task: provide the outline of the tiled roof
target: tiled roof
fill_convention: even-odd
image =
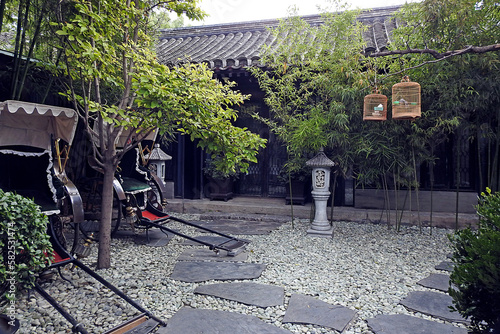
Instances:
[[[275,41],[268,27],[276,27],[279,23],[278,19],[225,24],[187,27],[163,30],[157,48],[158,59],[163,64],[173,65],[188,61],[197,63],[206,62],[211,69],[238,69],[258,64],[260,57],[260,46],[265,45],[271,46]],[[392,30],[397,27],[397,20],[390,20],[391,15],[401,7],[399,6],[392,6],[363,11],[358,19],[370,28],[363,35],[366,42],[365,52],[381,51],[385,49],[390,40]],[[310,25],[318,25],[322,23],[321,15],[302,16]]]
[[[314,157],[306,162],[306,165],[312,167],[332,167],[336,165],[336,163],[329,159],[326,155],[322,149],[321,149],[319,153]]]
[[[151,151],[150,153],[145,155],[145,157],[147,160],[156,161],[162,160],[167,161],[172,159],[172,157],[166,153],[160,148],[160,144],[157,143]]]

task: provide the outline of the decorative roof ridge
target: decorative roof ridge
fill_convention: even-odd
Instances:
[[[324,152],[325,151],[321,148],[318,154],[314,157],[306,162],[306,166],[315,167],[332,167],[336,165],[336,163],[329,159]]]
[[[184,38],[203,35],[214,35],[234,33],[244,33],[250,31],[255,31],[264,30],[270,27],[274,27],[278,25],[280,21],[287,18],[279,18],[275,19],[271,19],[239,22],[205,25],[164,29],[160,30],[161,33],[160,40],[167,39],[172,37],[179,38]],[[396,6],[379,7],[368,9],[363,9],[361,14],[359,15],[358,20],[362,21],[367,20],[372,20],[379,17],[385,17],[389,16],[402,7],[401,5],[394,5]],[[320,24],[323,22],[321,14],[313,14],[311,15],[305,15],[300,17],[311,24]]]

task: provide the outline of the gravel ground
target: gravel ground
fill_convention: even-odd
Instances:
[[[334,330],[310,325],[281,324],[288,300],[295,293],[310,295],[330,304],[339,304],[357,311],[357,317],[343,333],[371,333],[365,320],[378,314],[414,314],[398,304],[410,291],[427,290],[415,283],[435,271],[434,266],[445,259],[450,250],[446,236],[452,230],[432,229],[424,228],[421,233],[417,227],[405,227],[398,233],[384,225],[364,224],[349,222],[334,222],[334,238],[320,238],[307,236],[308,220],[296,220],[294,224],[288,222],[268,235],[245,235],[241,237],[252,241],[247,247],[248,257],[246,262],[267,264],[267,268],[260,277],[252,282],[281,286],[285,288],[285,305],[265,308],[253,307],[214,297],[194,294],[194,289],[200,284],[209,284],[218,282],[189,283],[174,281],[169,278],[178,257],[188,246],[182,245],[184,239],[175,236],[165,247],[151,247],[135,244],[131,239],[112,239],[112,268],[97,272],[163,320],[168,320],[183,306],[228,311],[257,316],[263,321],[289,330],[293,333],[338,333]],[[136,311],[88,275],[77,269],[72,271],[65,269],[63,274],[71,278],[75,287],[61,279],[56,273],[43,284],[44,288],[86,326],[90,333],[101,333],[135,315]],[[35,292],[20,298],[17,302],[18,317],[22,324],[19,333],[71,333],[68,322],[41,297]],[[91,254],[84,262],[91,266],[96,262],[96,245]],[[200,217],[194,215],[177,215],[183,219],[195,220]],[[176,223],[170,227],[186,231],[185,226]],[[427,319],[432,318],[419,314],[415,315]]]

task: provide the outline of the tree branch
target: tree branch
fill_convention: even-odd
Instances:
[[[457,50],[452,50],[444,52],[439,52],[435,50],[431,49],[411,49],[386,51],[373,53],[369,54],[369,57],[383,57],[393,55],[419,54],[430,54],[436,59],[440,60],[444,58],[448,58],[452,56],[456,56],[468,53],[473,53],[478,54],[495,51],[500,51],[500,44],[495,44],[483,46],[469,46],[463,49]]]
[[[382,80],[391,76],[400,74],[406,72],[406,71],[418,68],[432,63],[436,63],[449,58],[456,55],[457,54],[450,54],[450,55],[434,60],[426,61],[419,64],[411,67],[405,68],[397,72],[391,73],[384,76],[379,80]]]

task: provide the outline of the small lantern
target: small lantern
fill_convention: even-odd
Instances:
[[[326,156],[322,149],[321,149],[319,153],[313,158],[307,161],[305,165],[312,167],[312,180],[313,190],[311,193],[315,202],[315,216],[310,228],[307,232],[309,235],[323,236],[333,235],[333,228],[328,221],[327,212],[327,201],[331,194],[329,190],[330,180],[330,168],[337,165]]]
[[[411,82],[408,76],[404,76],[401,82],[392,86],[392,119],[415,119],[421,116],[421,88],[419,84],[415,82]]]
[[[366,95],[364,99],[364,103],[363,120],[366,121],[385,121],[387,118],[387,96],[381,94],[380,95],[376,89],[373,94]]]
[[[159,144],[155,144],[154,147],[149,154],[144,157],[148,160],[149,165],[149,169],[153,172],[164,182],[165,174],[165,167],[166,169],[165,161],[173,159],[167,154],[163,151],[161,149]]]

